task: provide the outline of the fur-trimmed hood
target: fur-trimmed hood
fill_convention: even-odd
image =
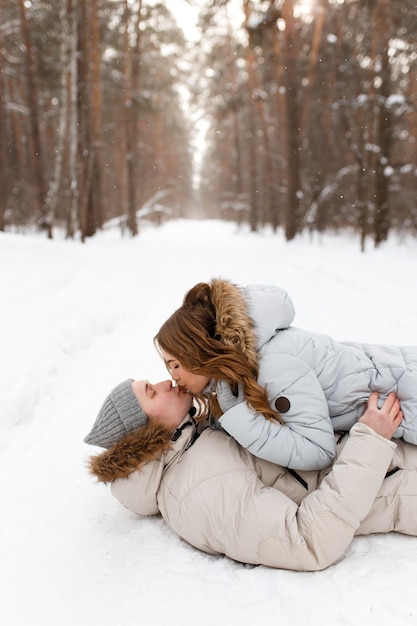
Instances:
[[[295,311],[291,299],[286,291],[273,285],[250,285],[246,287],[239,287],[231,282],[223,279],[214,279],[210,282],[212,301],[216,309],[217,317],[217,326],[216,331],[225,345],[237,345],[243,352],[251,364],[256,361],[256,351],[265,343],[279,330],[287,328],[294,321]]]
[[[165,427],[149,420],[145,426],[141,427],[114,443],[112,447],[97,455],[91,456],[88,462],[88,471],[101,482],[108,483],[120,478],[126,478],[133,472],[142,468],[144,464],[163,458],[163,464],[169,463],[173,457],[181,453],[195,435],[197,425],[188,415],[182,423],[173,433]]]

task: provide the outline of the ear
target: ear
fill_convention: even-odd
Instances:
[[[88,464],[89,472],[101,482],[107,483],[119,478],[125,478],[145,464],[160,457],[171,445],[171,431],[165,427],[149,420],[146,425],[127,435],[117,442],[109,449],[98,455],[90,457]]]

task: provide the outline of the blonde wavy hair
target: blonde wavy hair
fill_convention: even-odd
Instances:
[[[198,283],[186,295],[182,304],[161,327],[154,339],[154,343],[158,351],[164,350],[178,360],[183,368],[193,373],[206,376],[213,379],[227,381],[235,392],[239,383],[243,383],[245,398],[249,406],[255,411],[261,413],[268,419],[273,419],[283,423],[279,414],[271,409],[265,389],[257,383],[258,363],[248,359],[240,347],[233,345],[225,345],[217,333],[216,310],[211,297],[211,286],[206,283]],[[206,396],[200,393],[196,398],[198,409],[198,417],[204,417],[210,414],[218,418],[222,413],[215,395]]]

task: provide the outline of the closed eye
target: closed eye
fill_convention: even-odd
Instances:
[[[156,392],[156,391],[152,385],[148,383],[146,383],[145,388],[145,393],[147,397],[152,398],[153,398]]]

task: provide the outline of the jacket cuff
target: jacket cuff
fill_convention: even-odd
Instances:
[[[395,442],[391,439],[388,439],[378,434],[376,431],[366,424],[361,422],[356,422],[352,427],[349,432],[350,436],[354,436],[356,434],[371,434],[389,447],[390,447],[394,452],[397,446]]]

